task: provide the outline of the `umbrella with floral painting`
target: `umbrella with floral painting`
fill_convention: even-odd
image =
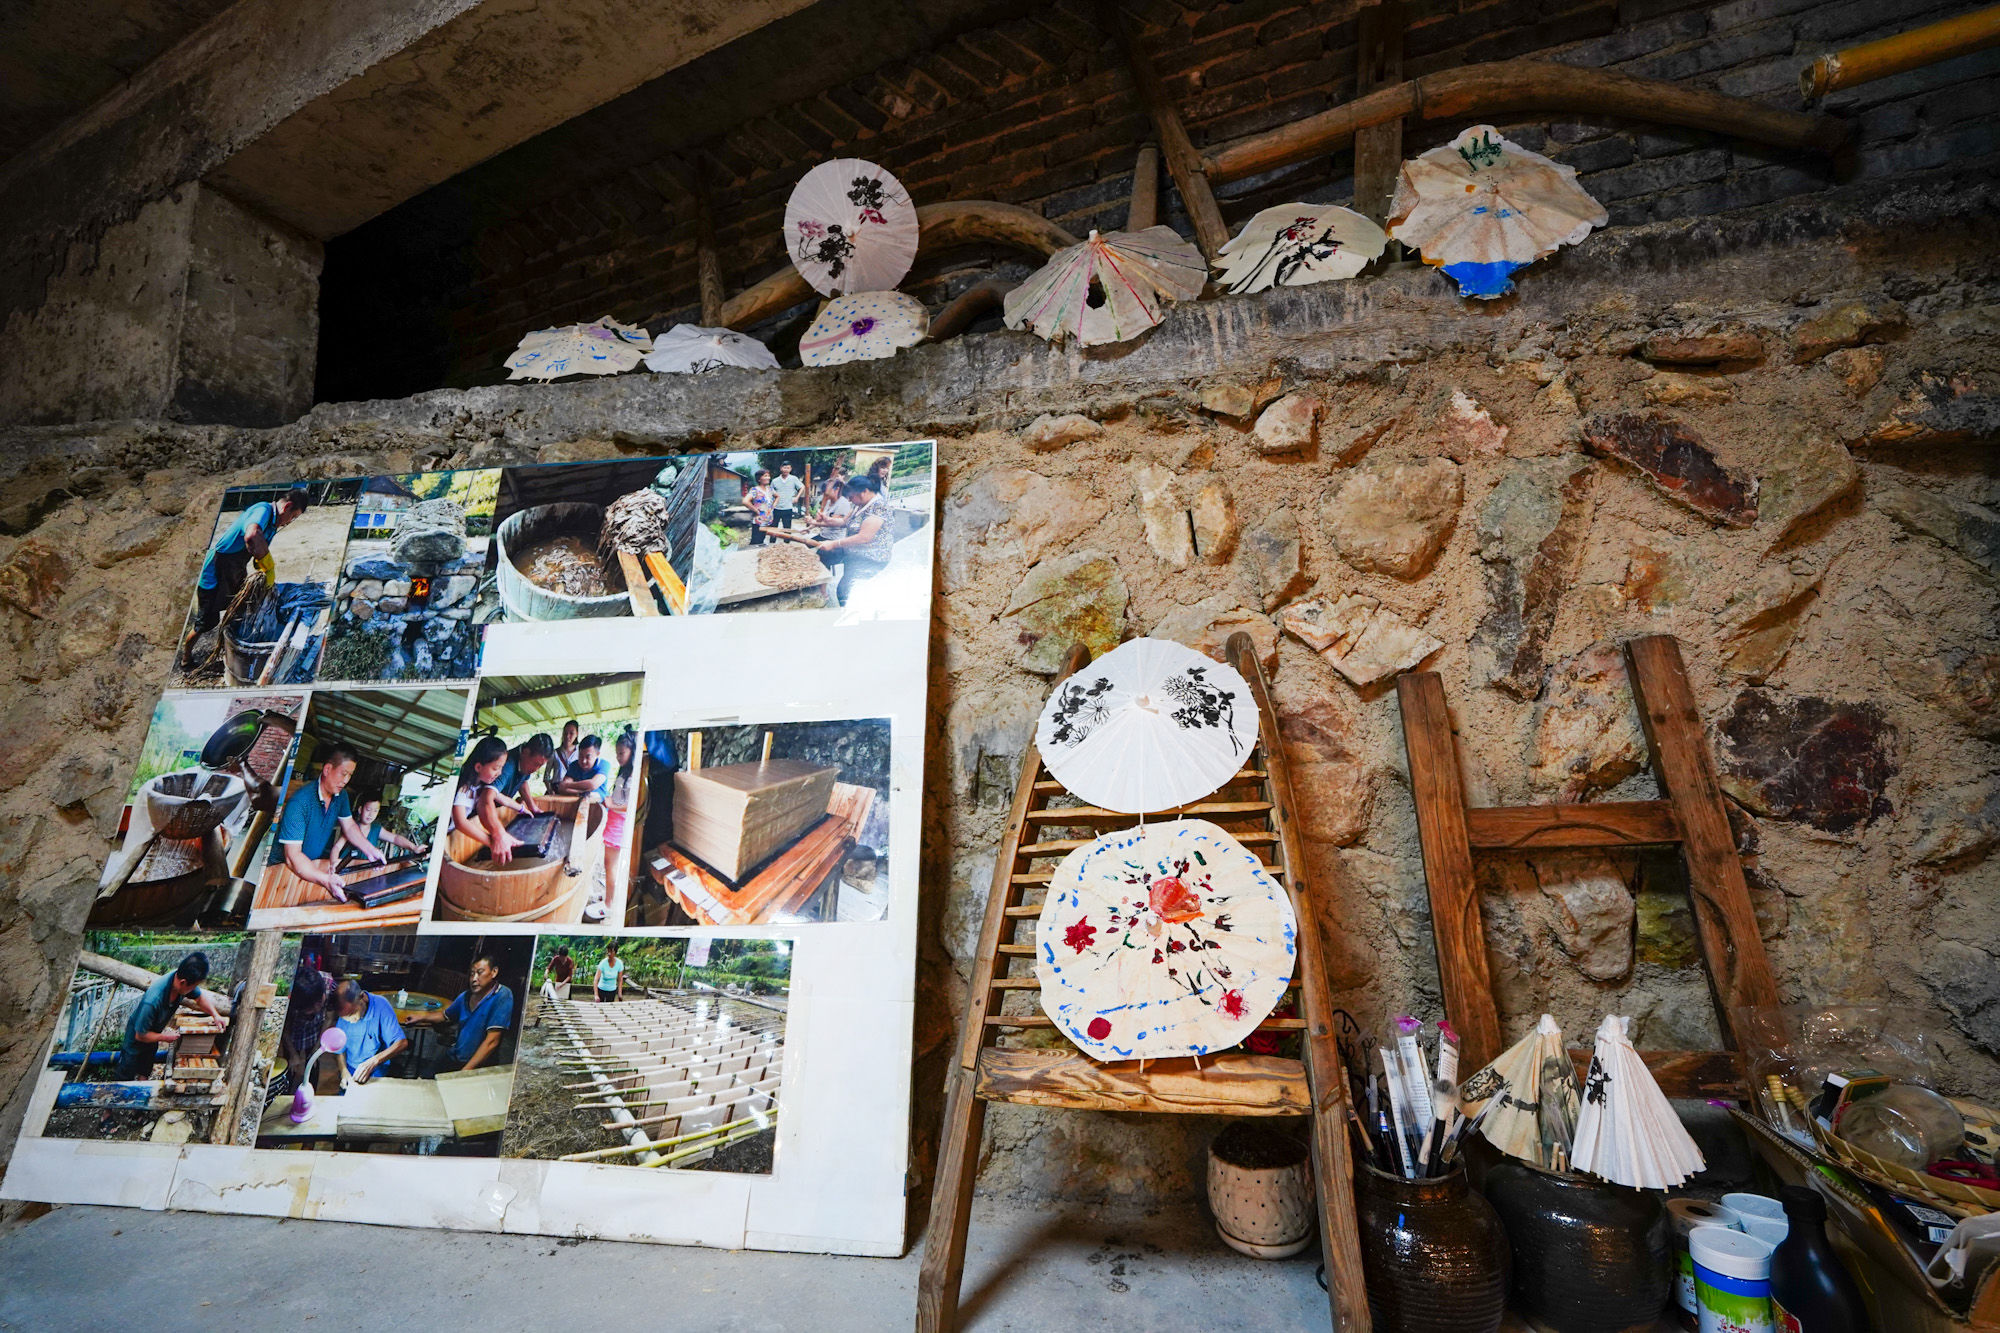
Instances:
[[[1219,826],[1203,820],[1178,820],[1109,833],[1070,853],[1054,872],[1035,934],[1037,969],[1044,1011],[1087,1055],[1106,1061],[1204,1055],[1240,1044],[1282,999],[1293,971],[1296,927],[1289,897],[1253,854]]]
[[[893,290],[907,273],[917,253],[920,227],[917,212],[906,191],[889,171],[864,159],[838,159],[817,165],[801,179],[788,200],[784,223],[785,241],[794,266],[818,292],[825,296]]]

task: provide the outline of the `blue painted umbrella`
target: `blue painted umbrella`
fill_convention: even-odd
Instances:
[[[1469,128],[1449,143],[1404,162],[1389,216],[1388,235],[1420,251],[1424,261],[1456,280],[1462,296],[1492,299],[1513,290],[1512,273],[1564,245],[1577,243],[1609,218],[1604,208],[1576,183],[1576,171],[1508,141],[1489,125]]]
[[[653,344],[646,330],[603,317],[592,323],[538,329],[523,335],[516,350],[503,364],[510,371],[509,379],[534,379],[547,380],[581,374],[601,375],[621,373],[633,369]]]

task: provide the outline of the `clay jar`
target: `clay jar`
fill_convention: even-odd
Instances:
[[[1506,1229],[1513,1251],[1513,1291],[1524,1311],[1551,1333],[1651,1333],[1671,1293],[1670,1232],[1662,1196],[1581,1176],[1552,1174],[1508,1158],[1486,1172],[1485,1193]]]
[[[1409,1180],[1357,1162],[1357,1218],[1366,1287],[1373,1327],[1381,1333],[1491,1333],[1500,1328],[1508,1294],[1510,1260],[1507,1236],[1492,1206],[1469,1186],[1463,1166],[1435,1179]]]
[[[1273,1259],[1289,1257],[1303,1250],[1312,1238],[1316,1214],[1308,1147],[1304,1142],[1284,1132],[1241,1119],[1224,1128],[1210,1147],[1207,1182],[1209,1199],[1220,1238],[1233,1249],[1252,1257]]]

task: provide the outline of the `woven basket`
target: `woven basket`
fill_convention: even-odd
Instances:
[[[1945,1179],[1876,1157],[1821,1128],[1815,1121],[1811,1128],[1822,1149],[1848,1168],[1885,1187],[1920,1198],[1942,1210],[1961,1217],[2000,1212],[2000,1192]],[[1969,1100],[1950,1098],[1970,1126],[1977,1127],[1990,1143],[2000,1131],[2000,1112]]]

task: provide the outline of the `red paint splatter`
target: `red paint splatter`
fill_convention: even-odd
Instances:
[[[1172,876],[1166,876],[1152,881],[1149,891],[1149,907],[1166,922],[1179,923],[1202,916],[1199,896],[1180,879]]]
[[[1112,1025],[1107,1019],[1101,1016],[1092,1018],[1086,1029],[1088,1035],[1092,1040],[1101,1041],[1109,1037],[1112,1031]]]
[[[1096,934],[1096,928],[1090,925],[1086,918],[1081,918],[1066,929],[1064,943],[1079,954],[1092,945]]]
[[[1231,990],[1224,993],[1220,1002],[1221,1012],[1230,1019],[1241,1019],[1244,1015],[1244,996],[1240,990]]]

